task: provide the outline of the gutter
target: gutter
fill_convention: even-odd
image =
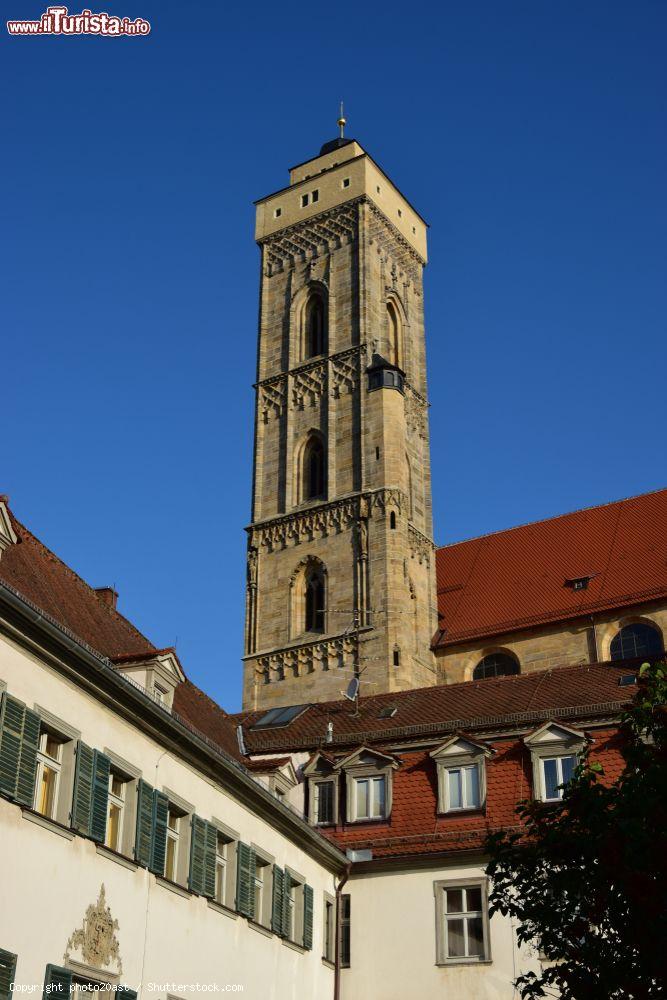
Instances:
[[[9,585],[0,580],[0,599],[22,619],[34,627],[59,647],[73,653],[79,663],[73,667],[62,660],[60,664],[81,679],[82,672],[78,667],[82,662],[150,719],[158,741],[170,735],[178,742],[187,744],[225,776],[230,786],[241,795],[242,802],[259,815],[263,810],[271,813],[277,828],[332,871],[345,871],[346,857],[332,843],[318,833],[303,819],[277,800],[271,793],[256,781],[241,763],[236,761],[215,744],[177,718],[169,711],[159,706],[138,686],[118,672],[111,662],[66,629]],[[134,718],[135,724],[139,717],[138,713]]]
[[[336,911],[335,934],[334,984],[334,989],[333,1000],[339,1000],[340,996],[340,951],[342,920],[342,891],[348,880],[352,866],[351,862],[348,862],[343,875],[336,888]]]

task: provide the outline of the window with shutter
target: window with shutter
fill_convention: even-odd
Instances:
[[[303,944],[306,949],[312,949],[313,937],[313,910],[314,896],[312,887],[307,884],[303,885],[303,906],[304,916],[303,939]]]
[[[212,824],[193,814],[191,823],[192,829],[191,839],[190,870],[189,883],[191,891],[212,898],[216,896],[216,859],[218,836],[217,828]]]
[[[101,843],[105,843],[108,809],[108,802],[110,771],[110,759],[95,749],[93,757],[93,777],[89,833],[93,839]]]
[[[2,696],[2,703],[0,709],[0,793],[30,807],[33,803],[39,733],[39,716],[22,702],[5,692]]]
[[[237,903],[236,907],[239,913],[251,919],[255,918],[254,897],[254,887],[256,871],[255,851],[247,845],[240,842],[238,846],[237,857]]]
[[[137,992],[124,985],[118,985],[115,991],[116,1000],[137,1000]]]
[[[272,918],[272,930],[277,934],[283,936],[283,892],[285,873],[278,867],[274,865],[273,872]]]
[[[72,827],[84,834],[88,834],[90,830],[93,785],[94,751],[80,740],[76,752],[76,765],[72,813]]]
[[[0,949],[0,1000],[10,1000],[13,986],[16,967],[16,955]]]
[[[167,832],[169,813],[169,804],[168,797],[158,790],[154,790],[153,795],[152,828],[152,841],[150,867],[151,871],[160,876],[164,875],[166,854]]]
[[[135,843],[134,854],[137,861],[146,867],[150,867],[152,854],[153,826],[153,812],[154,790],[150,784],[140,779],[137,786],[137,810]]]
[[[44,980],[43,1000],[52,1000],[52,998],[64,998],[69,997],[72,991],[72,982],[73,976],[71,971],[55,965],[49,964],[46,968]]]
[[[292,940],[293,934],[294,896],[294,884],[289,872],[285,871],[283,882],[283,899],[282,922],[282,932],[284,937]]]
[[[316,798],[316,822],[319,824],[331,824],[335,822],[334,810],[335,788],[333,781],[318,782],[314,787]]]
[[[340,961],[341,967],[349,967],[351,963],[351,898],[349,894],[342,894],[341,899],[340,942]]]

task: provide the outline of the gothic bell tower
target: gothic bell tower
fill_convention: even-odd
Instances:
[[[344,138],[341,118],[340,137],[325,144],[316,157],[290,169],[290,185],[256,202],[256,239],[262,252],[252,513],[249,529],[243,708],[268,708],[336,699],[357,672],[361,677],[361,696],[436,684],[435,660],[430,647],[437,623],[426,378],[422,273],[426,260],[426,224],[389,178],[356,141]]]

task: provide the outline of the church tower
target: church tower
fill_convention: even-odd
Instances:
[[[261,251],[261,271],[252,516],[249,526],[243,708],[269,708],[336,699],[358,673],[361,696],[436,684],[435,660],[430,646],[437,622],[426,379],[422,274],[426,259],[426,223],[358,142],[343,137],[344,119],[339,120],[341,137],[326,143],[316,157],[290,169],[290,185],[256,202],[256,239]]]

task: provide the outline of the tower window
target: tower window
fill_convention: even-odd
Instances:
[[[396,646],[393,651],[393,666],[400,666],[400,649]]]
[[[379,194],[380,192],[380,188],[379,184],[376,188],[377,193]]]
[[[397,529],[396,528],[396,515],[395,511],[392,510],[390,513],[390,528],[393,530]]]
[[[313,434],[307,443],[303,453],[302,484],[302,499],[305,501],[324,498],[326,494],[325,455],[323,442],[320,436]]]
[[[304,358],[317,357],[325,352],[325,330],[326,326],[325,315],[325,305],[323,297],[319,292],[311,292],[307,302],[305,312],[305,349]]]
[[[398,217],[401,218],[402,216],[402,210],[400,209],[398,209]]]
[[[401,367],[401,327],[399,315],[395,305],[391,300],[387,304],[387,320],[388,326],[387,331],[389,347],[389,359],[392,364]]]
[[[610,660],[618,660],[644,656],[660,656],[664,651],[662,636],[657,628],[645,623],[634,623],[621,628],[612,641],[610,651]]]
[[[313,203],[314,203],[318,202],[319,198],[319,191],[320,190],[316,189],[312,192],[311,198]]]
[[[306,579],[305,608],[305,631],[310,632],[324,633],[325,593],[324,582],[319,567],[315,567],[308,572]]]
[[[282,214],[282,208],[279,207],[274,210],[274,216],[275,218],[279,218]]]
[[[303,194],[301,197],[301,208],[306,207],[309,203],[309,194]]]
[[[375,452],[376,456],[376,460],[379,460],[380,458],[380,450],[379,446],[376,446]]]
[[[519,673],[519,664],[513,657],[505,653],[496,653],[485,656],[476,666],[473,673],[473,680],[486,679],[504,676],[515,675]]]
[[[350,185],[350,178],[344,178],[342,182],[342,187],[347,189]]]

